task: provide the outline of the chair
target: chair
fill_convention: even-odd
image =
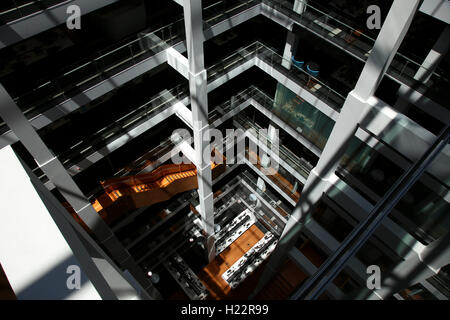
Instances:
[[[292,57],[291,59],[293,64],[300,69],[303,69],[304,61],[298,61],[294,59],[296,58]]]

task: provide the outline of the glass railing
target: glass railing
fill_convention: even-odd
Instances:
[[[419,239],[426,243],[438,238],[448,230],[450,223],[443,213],[449,210],[448,204],[442,197],[443,191],[441,190],[439,194],[426,187],[422,182],[418,182],[398,205],[396,212],[408,217],[409,223],[398,214],[393,215],[392,219],[402,225]],[[341,162],[342,169],[348,170],[352,177],[357,177],[356,171],[361,172],[360,176],[372,177],[377,178],[381,173],[384,177],[388,173],[378,172],[374,167],[377,152],[354,137],[351,142]],[[303,165],[298,166],[290,162],[290,157],[287,157],[282,146],[280,146],[279,156],[301,174],[307,177],[306,173],[310,171],[303,171]],[[241,115],[236,118],[244,128],[259,128],[259,126],[252,124],[249,119],[244,119]],[[255,90],[248,90],[248,94],[254,97],[264,94]],[[370,190],[374,188],[377,183],[374,179],[370,184]],[[426,199],[418,204],[414,199]],[[274,105],[266,97],[269,106]],[[353,187],[359,190],[358,186],[351,183]],[[343,180],[352,182],[343,176]],[[383,147],[392,149],[387,144]],[[287,151],[288,156],[292,156],[291,152]],[[447,187],[442,184],[441,189]],[[397,169],[396,171],[401,172],[402,170]]]
[[[409,233],[413,234],[423,242],[430,243],[448,233],[450,229],[450,218],[448,213],[450,212],[450,204],[440,195],[435,192],[419,181],[412,187],[399,203],[396,207],[396,211],[391,212],[391,219],[403,226]],[[402,216],[412,222],[409,223],[402,218]],[[446,190],[448,194],[449,189]]]
[[[273,49],[269,48],[268,46],[258,42],[257,54],[260,59],[274,67],[279,71],[296,82],[309,92],[326,103],[335,110],[339,111],[345,102],[345,95],[334,90],[324,82],[313,76],[301,68],[294,65],[289,69],[283,67],[284,64],[290,64],[291,61],[285,59]]]
[[[421,255],[426,255],[432,251],[434,256],[442,256],[449,247],[445,241],[450,228],[449,205],[443,198],[440,204],[433,195],[429,195],[422,187],[414,190],[419,183],[417,180],[434,160],[428,157],[434,157],[447,146],[449,138],[448,126],[430,150],[416,163],[412,165],[400,178],[389,182],[389,176],[385,176],[380,172],[366,172],[366,174],[373,175],[379,181],[391,185],[390,189],[374,201],[377,203],[368,218],[355,227],[352,238],[347,238],[342,242],[348,242],[346,249],[344,244],[333,254],[335,259],[326,262],[332,263],[337,261],[341,263],[341,267],[334,270],[334,274],[343,273],[342,267],[348,267],[354,253],[366,265],[374,265],[379,267],[381,272],[387,276],[379,278],[381,290],[378,290],[377,296],[386,299],[403,289],[404,282],[398,280],[402,278],[413,278],[417,275],[414,268],[410,268],[408,272],[398,272],[407,269],[411,259],[411,250],[418,245],[407,233],[400,238],[384,238],[377,232],[387,217],[391,219],[411,235],[420,239],[419,230],[432,240],[424,244],[434,243],[433,249],[425,248]],[[374,294],[373,290],[367,284],[363,276],[358,283],[347,290],[343,290],[347,298],[354,299],[366,299]],[[438,270],[446,267],[447,261],[435,258],[433,267]],[[412,290],[406,295],[414,297],[423,290]],[[331,187],[337,189],[343,182],[338,182]],[[418,299],[433,298],[419,295]],[[419,277],[416,282],[427,280]],[[384,248],[378,245],[384,243]],[[395,209],[391,210],[394,205]]]
[[[114,224],[113,228],[117,236],[124,244],[128,248],[137,244],[140,240],[157,231],[162,225],[174,220],[174,218],[180,218],[180,214],[183,215],[189,212],[189,203],[193,197],[193,193],[182,193],[174,196],[168,204],[164,205],[164,210],[157,204],[151,207],[143,208],[138,209]]]
[[[176,21],[168,25],[148,33],[141,33],[99,52],[90,58],[78,62],[68,67],[56,78],[38,81],[35,89],[14,98],[26,115],[30,118],[49,109],[53,106],[64,101],[99,82],[103,81],[135,64],[152,56],[171,46],[184,40],[184,17],[179,17]],[[294,12],[290,3],[286,1],[264,0],[262,2],[287,15],[302,25],[338,43],[347,49],[353,51],[365,60],[375,40],[357,29],[348,25],[308,4],[306,11],[301,15]],[[281,69],[285,74],[293,77],[312,93],[327,102],[338,111],[345,99],[343,95],[333,90],[326,84],[299,68],[294,66],[291,70]],[[211,26],[256,4],[261,0],[237,1],[225,5],[223,0],[204,9],[204,20],[207,21],[207,26]],[[402,77],[411,78],[419,68],[419,64],[398,53],[391,66],[390,72],[396,77]],[[257,50],[258,57],[267,62],[278,65],[282,64],[283,58],[273,50],[262,44]],[[433,84],[440,83],[444,78],[436,73],[432,73]],[[2,132],[8,129],[1,122]],[[432,90],[436,91],[439,86],[434,85]],[[230,68],[223,61],[222,67]],[[445,91],[439,90],[440,95],[444,95]],[[28,1],[25,3],[34,3],[38,1]],[[158,36],[162,41],[153,36]]]
[[[287,179],[289,178],[284,176],[282,177],[286,179],[282,179],[279,170],[277,170],[276,174],[272,174],[275,173],[269,168],[263,168],[259,160],[258,162],[255,166],[259,172],[263,175],[266,175],[269,180],[270,180],[288,196],[293,200],[296,201],[300,200],[299,199],[299,194],[297,193],[293,193],[293,185],[289,183]],[[247,148],[246,150],[246,158],[250,161],[251,161],[249,152]],[[270,170],[270,174],[263,170],[268,169]]]
[[[187,243],[186,237],[183,231],[188,230],[196,225],[193,222],[195,217],[191,215],[191,217],[179,220],[175,223],[171,225],[170,229],[164,230],[162,233],[155,237],[151,237],[149,236],[143,239],[132,247],[129,251],[132,256],[136,259],[139,264],[144,263],[150,260],[154,260],[155,256],[162,253],[160,252],[166,250],[170,247],[173,247],[174,244],[182,242]]]
[[[3,0],[0,6],[0,25],[20,19],[54,6],[61,3],[67,2],[67,0],[33,0],[35,1],[27,0]]]
[[[262,0],[263,3],[280,12],[286,15],[305,28],[337,45],[353,54],[364,61],[366,61],[375,43],[375,39],[362,31],[363,28],[353,27],[343,22],[345,20],[336,13],[327,13],[305,2],[306,10],[301,15],[293,10],[293,5],[289,1],[277,0]],[[449,87],[449,81],[445,75],[439,74],[435,71],[429,70],[422,68],[424,70],[437,80],[427,85],[413,78],[421,66],[421,64],[402,54],[397,52],[386,74],[394,79],[406,84],[415,89],[423,93],[430,92],[432,98],[436,98],[437,102],[441,102],[442,90],[436,93],[435,83],[443,82]]]
[[[164,155],[169,153],[175,146],[170,137],[169,137],[159,143],[159,145],[147,152],[143,155],[116,173],[113,177],[128,175],[135,175],[140,173],[146,168]]]
[[[241,66],[244,63],[254,58],[257,50],[258,42],[254,42],[247,46],[241,48],[229,56],[216,63],[211,66],[208,66],[207,70],[208,78],[208,83],[212,82],[223,75],[237,67]]]
[[[450,217],[446,214],[450,209],[450,205],[444,198],[450,188],[429,176],[427,180],[433,179],[433,190],[426,184],[424,179],[417,181],[400,201],[391,213],[390,218],[421,242],[426,245],[438,239],[447,233],[450,228]],[[354,136],[337,170],[337,175],[341,178],[342,182],[334,186],[328,193],[335,194],[341,192],[348,185],[374,204],[387,192],[389,188],[405,170],[382,155],[377,149],[373,149]],[[384,143],[382,148],[395,152],[393,148]]]
[[[57,155],[66,167],[76,163],[84,159],[90,152],[95,151],[117,138],[117,135],[123,134],[125,129],[163,111],[165,109],[177,102],[187,97],[183,84],[169,90],[165,90],[154,96],[145,103],[132,108],[130,113],[117,120],[113,123],[103,128],[92,135],[74,145],[74,147],[62,153]]]
[[[177,102],[188,97],[187,92],[182,84],[169,90],[165,90],[149,99],[146,103],[138,105],[130,109],[134,110],[120,118],[113,123],[99,130],[95,133],[89,135],[75,143],[67,150],[57,155],[66,167],[69,167],[84,159],[86,156],[113,141],[119,135],[123,134],[123,129],[138,124],[142,120],[158,113]],[[273,100],[256,87],[252,86],[236,94],[232,104],[230,99],[209,113],[210,123],[223,115],[217,111],[221,107],[224,114],[230,111],[239,104],[252,98],[256,100],[261,105],[269,110],[273,105]],[[292,167],[296,170],[306,179],[312,167],[306,160],[295,157],[292,153],[283,146],[280,146],[280,157]],[[139,160],[143,165],[149,162],[147,158]],[[136,171],[140,166],[134,163],[132,170]],[[272,147],[270,141],[266,141],[268,148]]]
[[[417,283],[406,290],[402,285],[401,277],[398,270],[409,270],[406,266],[402,269],[402,263],[405,264],[405,260],[393,256],[385,249],[377,248],[376,244],[388,240],[379,238],[374,234],[366,241],[365,245],[358,250],[355,255],[365,266],[377,266],[381,272],[380,283],[381,289],[376,295],[373,289],[368,287],[369,282],[358,280],[349,272],[350,268],[350,262],[347,262],[344,270],[340,271],[332,283],[345,295],[339,299],[350,300],[363,300],[380,299],[380,294],[383,299],[387,299],[397,293],[405,300],[434,300],[437,298],[419,283]],[[404,277],[412,277],[415,271],[407,271],[402,273]],[[395,243],[387,243],[388,246],[395,246]],[[327,286],[330,290],[330,282]]]
[[[272,109],[275,101],[262,91],[253,85],[248,88],[237,93],[230,99],[219,105],[210,113],[209,122],[212,123],[219,118],[222,114],[226,114],[231,111],[236,107],[250,99],[254,99],[259,104],[263,107],[272,112]],[[287,163],[290,167],[294,169],[306,179],[313,167],[309,162],[302,158],[299,158],[281,144],[279,147],[279,157]],[[254,129],[257,133],[261,127],[251,121],[246,117],[240,114],[234,118],[246,129]],[[271,141],[266,136],[266,145],[268,149],[271,149]],[[221,112],[217,111],[218,109],[222,110]]]
[[[164,209],[160,212],[149,209],[142,211],[142,213],[126,225],[121,227],[121,230],[117,234],[118,238],[122,241],[127,248],[129,248],[135,245],[144,238],[156,231],[160,230],[162,225],[174,220],[175,218],[179,219],[181,214],[185,214],[188,210],[187,206],[179,203],[179,207],[170,213]],[[172,203],[178,203],[179,198],[175,197]],[[156,210],[159,210],[158,206]]]
[[[149,172],[150,170],[143,171],[146,169],[149,169],[152,164],[165,155],[171,152],[175,146],[171,140],[171,137],[168,138],[160,142],[160,144],[127,165],[116,171],[112,173],[107,177],[103,180],[113,179],[114,178],[141,174]],[[91,202],[93,202],[104,193],[104,188],[100,185],[96,185],[98,186],[90,190],[86,194]],[[44,182],[49,181],[44,174],[39,178]],[[162,163],[157,163],[156,166],[151,167],[153,169]]]
[[[338,173],[346,183],[374,202],[386,192],[388,187],[395,181],[395,177],[400,175],[403,169],[382,155],[378,150],[387,149],[391,152],[398,152],[389,145],[389,141],[383,142],[375,149],[364,143],[355,136],[351,140],[340,162]],[[450,224],[443,213],[449,210],[448,204],[443,197],[448,191],[448,181],[439,181],[435,177],[429,176],[436,186],[432,190],[422,182],[417,183],[397,206],[397,211],[410,217],[411,223],[403,223],[404,227],[409,230],[425,243],[430,242],[427,235],[432,235],[433,239],[437,238],[443,234]],[[312,106],[310,111],[305,104],[301,103],[293,92],[279,84],[276,96],[276,102],[272,104],[273,112],[292,127],[299,126],[302,130],[302,135],[322,149],[327,140],[333,126],[334,122]],[[405,129],[401,126],[393,129],[393,134]],[[420,203],[413,199],[427,199]],[[397,215],[391,219],[396,219]]]
[[[95,134],[86,136],[85,139],[82,138],[69,150],[59,153],[58,157],[63,163],[66,168],[72,166],[100,148],[124,133],[120,128],[120,124],[113,123],[97,131]],[[161,112],[181,99],[185,98],[186,94],[181,85],[167,91],[158,94],[145,103],[137,107],[132,112],[121,118],[121,120],[127,127],[134,124],[139,125],[143,119]],[[173,149],[174,145],[169,136],[157,146],[129,164],[125,167],[115,172],[110,178],[121,176],[138,174],[153,162],[157,160],[163,155],[169,152]],[[38,168],[34,168],[33,172],[38,175],[42,182],[47,182],[49,178]],[[92,192],[93,193],[104,189],[100,187]]]
[[[219,1],[207,6],[203,9],[204,29],[210,28],[216,24],[228,18],[246,10],[254,6],[259,4],[259,0],[235,0],[233,1],[228,0],[224,1]]]
[[[303,159],[298,157],[280,143],[278,154],[279,158],[285,162],[293,169],[306,179],[307,179],[313,166]],[[260,126],[241,114],[235,117],[236,121],[245,129],[252,129],[259,134],[261,128]],[[266,135],[266,143],[267,149],[271,150],[271,142]]]
[[[282,216],[287,220],[289,217],[289,209],[283,206],[281,201],[280,201],[276,198],[270,196],[268,192],[260,192],[259,195],[260,196],[274,209]],[[245,181],[252,189],[256,191],[260,189],[257,186],[257,178],[256,178],[249,173],[245,171],[239,176],[242,178],[242,181]]]
[[[208,82],[212,82],[224,74],[241,65],[245,62],[257,57],[271,66],[275,68],[286,76],[293,80],[309,92],[329,105],[334,109],[339,111],[345,100],[345,96],[334,90],[327,84],[298,67],[294,66],[289,70],[282,66],[285,62],[289,63],[291,62],[285,59],[273,49],[258,40],[250,45],[239,49],[233,54],[208,68]]]
[[[96,151],[100,147],[117,138],[118,135],[123,133],[123,129],[137,123],[143,118],[148,117],[160,112],[165,108],[178,101],[188,98],[188,93],[182,84],[169,90],[165,90],[150,99],[145,103],[131,108],[133,111],[115,121],[115,122],[101,129],[94,134],[88,135],[85,140],[78,141],[71,149],[57,155],[66,167],[73,165],[82,160],[89,154]],[[208,69],[209,75],[212,72],[219,77],[224,73],[239,65],[243,58],[248,58],[248,53],[244,54],[241,53],[249,51],[244,48],[213,67]],[[257,45],[253,44],[249,46],[255,49]],[[224,68],[224,62],[227,66]],[[215,115],[218,117],[221,115]]]
[[[112,46],[98,52],[89,58],[81,60],[65,68],[58,77],[38,79],[34,90],[18,94],[14,99],[28,118],[35,116],[95,85],[129,68],[134,65],[155,55],[172,46],[185,40],[184,17],[181,15],[172,23],[150,32],[142,32],[137,35],[128,38]],[[210,26],[228,18],[230,14],[234,15],[244,11],[256,1],[240,1],[228,3],[224,14],[217,16],[213,6],[211,10],[206,8],[204,18]],[[0,133],[8,130],[4,123],[0,121]],[[221,5],[222,11],[225,6]]]
[[[89,150],[94,151],[93,147],[105,145],[110,140],[115,138],[117,133],[120,133],[122,129],[138,122],[142,117],[146,117],[160,111],[171,102],[185,98],[187,95],[186,91],[175,88],[167,92],[170,94],[165,96],[163,93],[154,97],[144,104],[136,107],[134,111],[122,118],[116,123],[106,127],[99,131],[97,135],[93,135],[89,141],[84,141],[73,150],[60,154],[60,158],[65,159],[64,163],[66,166],[84,158]],[[250,87],[235,96],[233,105],[230,100],[221,105],[224,113],[228,112],[233,107],[250,98],[254,99],[264,107],[276,113],[273,109],[275,105],[283,106],[279,99],[275,102],[269,97],[255,87]],[[211,70],[216,71],[213,76],[218,76],[222,75],[218,71],[226,72],[227,70],[241,64],[235,62],[247,58],[253,54],[252,51],[259,46],[257,42],[240,50],[235,54],[209,69],[207,73],[211,74]],[[301,174],[306,178],[309,174],[310,169],[310,165],[301,162],[299,163],[289,158],[290,151],[280,155]],[[295,124],[290,123],[290,119],[294,118],[290,115],[286,117],[280,116],[286,123],[295,128]],[[322,132],[323,130],[319,128],[313,127],[312,132]],[[301,134],[311,141],[305,130]],[[289,99],[295,99],[297,95],[293,94]],[[315,119],[313,123],[321,123]],[[328,136],[324,136],[325,142]],[[301,108],[302,112],[306,108]],[[355,142],[355,146],[360,145]],[[323,113],[323,117],[327,118]],[[71,158],[74,154],[75,158]],[[332,121],[330,118],[332,127]]]
[[[450,266],[448,265],[440,269],[438,274],[434,276],[427,279],[427,283],[428,282],[438,290],[448,299],[450,299],[450,279],[449,275],[448,270]]]
[[[54,78],[50,80],[46,79],[36,82],[40,84],[33,90],[14,98],[23,111],[26,116],[30,118],[49,109],[55,105],[69,99],[79,93],[146,59],[166,49],[168,45],[163,42],[158,40],[155,35],[160,34],[168,41],[175,38],[170,36],[172,29],[180,20],[150,33],[142,34],[130,40],[123,41],[113,47],[100,51],[93,57],[78,62],[62,71],[59,77]]]

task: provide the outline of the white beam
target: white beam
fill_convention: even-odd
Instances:
[[[450,24],[450,2],[447,0],[424,0],[419,10],[422,12],[432,16],[435,18],[440,20],[448,24]]]
[[[2,222],[0,226],[0,261],[11,285],[18,299],[88,299],[101,299],[99,294],[82,269],[80,274],[82,283],[81,290],[70,290],[66,285],[69,275],[66,270],[70,265],[80,266],[80,262],[75,256],[69,244],[53,220],[48,210],[32,184],[26,172],[11,147],[7,147],[0,150],[0,192],[6,201],[0,201],[0,210]]]
[[[166,49],[167,59],[167,63],[177,71],[184,77],[187,79],[189,78],[189,62],[187,58],[183,56],[180,52],[176,50],[172,47]]]

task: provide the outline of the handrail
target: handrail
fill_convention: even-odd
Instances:
[[[84,59],[73,64],[67,67],[60,77],[50,81],[43,80],[43,83],[37,88],[41,89],[51,84],[55,85],[55,80],[58,81],[64,77],[87,66],[98,67],[93,65],[103,60],[120,50],[129,48],[143,39],[147,38],[151,35],[159,33],[165,30],[170,31],[172,27],[183,22],[184,18],[180,17],[175,21],[169,24],[142,35],[142,37],[136,38],[136,35],[130,37],[124,40],[125,43],[119,46],[116,44],[101,50],[95,54],[90,58]],[[294,12],[294,11],[281,1],[277,0],[254,0],[244,2],[244,4],[252,4],[259,1],[270,6],[286,10],[289,16],[302,16]],[[355,28],[316,8],[309,3],[304,3],[308,9],[316,12],[339,25],[348,29],[355,30]],[[417,68],[422,66],[420,64],[398,52],[397,55],[410,63],[414,64]],[[24,93],[14,98],[17,100],[24,99],[29,94],[34,93],[36,89]],[[360,35],[366,38],[372,43],[376,42],[373,38],[360,31]],[[138,50],[140,51],[135,53],[131,52],[132,56],[127,53],[129,59],[146,51]],[[441,79],[443,77],[434,71],[433,74]],[[104,70],[93,76],[98,77]],[[68,91],[61,88],[60,93]],[[183,33],[175,35],[178,36],[183,36]],[[223,1],[219,1],[214,4],[215,5]],[[162,39],[164,43],[166,39]],[[80,61],[83,64],[80,66]]]
[[[183,94],[184,92],[180,89],[184,85],[179,85],[167,91],[165,90],[152,97],[150,100],[133,109],[133,111],[129,113],[103,128],[98,133],[91,136],[89,142],[83,140],[75,144],[76,147],[74,147],[61,153],[57,156],[64,159],[74,154],[80,154],[79,151],[85,149],[87,144],[90,146],[94,146],[99,143],[102,143],[106,140],[114,139],[115,138],[114,134],[110,135],[112,133],[119,132],[128,124],[132,122],[132,120],[147,117],[156,111],[170,105],[178,100],[182,100],[183,95],[180,96],[179,93]],[[172,94],[174,98],[167,99],[149,109],[147,108],[153,102],[165,97],[168,94]],[[68,161],[69,164],[73,162],[73,158],[71,161]]]
[[[170,164],[166,165],[163,165],[153,170],[152,172],[139,175],[128,176],[110,179],[106,181],[100,181],[105,191],[109,193],[114,191],[120,188],[127,188],[136,186],[142,184],[148,184],[155,183],[163,178],[168,175],[187,172],[195,170],[195,165],[183,164],[177,165]]]
[[[280,145],[279,148],[279,157],[286,162],[290,163],[293,169],[297,169],[299,174],[306,178],[308,177],[312,169],[312,165],[311,165],[303,159],[297,157],[287,150],[284,146]],[[245,128],[246,124],[258,130],[261,128],[256,124],[251,122],[247,117],[239,115],[237,118],[238,123],[239,121]],[[270,145],[267,147],[270,148]],[[270,141],[267,142],[270,143]]]
[[[63,76],[71,74],[71,73],[101,60],[110,56],[116,52],[120,50],[125,49],[149,37],[158,33],[164,32],[165,30],[170,31],[172,27],[178,24],[182,24],[182,27],[184,27],[184,16],[179,14],[179,18],[175,21],[139,36],[139,34],[131,36],[119,42],[123,43],[118,46],[117,43],[100,50],[96,53],[92,54],[90,58],[83,58],[83,59],[73,63],[63,69],[59,78]],[[41,85],[38,88],[40,89],[44,87],[55,81],[49,81],[43,80]],[[36,90],[34,89],[31,91],[26,92],[14,98],[15,99],[20,99]],[[184,33],[180,33],[175,35],[184,37]],[[166,43],[168,39],[160,39],[164,41],[160,44]],[[146,50],[142,50],[142,51],[135,54],[140,54]]]
[[[170,176],[171,180],[181,179],[183,177],[178,177],[177,175],[189,173],[196,175],[197,171],[195,164],[169,164],[165,165],[162,165],[148,173],[141,174],[130,176],[112,178],[108,180],[100,182],[107,195],[117,191],[121,192],[124,188],[128,193],[131,188],[139,186],[148,185],[148,188],[154,187],[159,188],[164,186],[163,180]],[[213,171],[219,164],[212,162],[210,166]]]
[[[317,299],[323,292],[331,281],[333,281],[342,269],[346,266],[348,262],[368,240],[396,205],[419,179],[424,173],[427,168],[449,143],[450,139],[450,126],[447,124],[433,144],[406,172],[398,179],[394,183],[387,192],[376,204],[364,220],[359,223],[320,267],[294,294],[291,299]]]
[[[299,14],[292,10],[292,6],[282,3],[278,0],[260,0],[265,4],[283,13],[298,23],[303,27],[315,33],[340,47],[345,50],[349,50],[362,61],[366,61],[375,41],[373,38],[363,33],[361,29],[356,29],[329,15],[308,3],[306,5],[308,9],[303,13]],[[444,75],[438,72],[439,68],[435,70],[430,70],[400,52],[397,52],[390,66],[387,71],[386,76],[402,84],[404,83],[410,86],[414,86],[418,92],[420,88],[427,90],[431,89],[430,95],[437,94],[436,98],[441,105],[443,97],[440,97],[442,90],[442,85],[439,86],[440,90],[435,86],[430,83],[424,83],[414,77],[415,73],[420,69],[424,69],[429,71],[431,77],[438,78],[440,82],[450,83],[449,79]],[[333,24],[337,25],[344,29],[343,34],[353,37],[354,30],[358,30],[358,36],[356,40],[365,46],[359,46],[355,43],[347,47],[335,39],[346,40],[345,38],[330,36],[329,30],[325,30],[323,26],[315,25],[322,31],[318,31],[311,27],[312,19],[316,21],[322,17],[325,17],[327,21],[331,19]]]
[[[17,5],[15,1],[12,1],[13,7],[0,12],[0,18],[3,18],[3,16],[17,12],[20,17],[4,20],[5,24],[19,21],[35,14],[38,12],[42,11],[42,7],[45,7],[45,9],[54,8],[52,7],[58,6],[69,1],[67,0],[55,0],[51,1],[45,0],[33,0],[23,4]],[[24,7],[32,6],[38,3],[43,3],[46,2],[50,2],[49,5],[43,4],[37,8],[37,10],[30,12],[25,15],[22,11]]]
[[[357,29],[343,22],[342,23],[342,18],[336,18],[319,9],[315,7],[309,3],[303,0],[296,0],[301,2],[305,5],[307,9],[315,11],[319,13],[328,19],[330,19],[337,24],[354,31],[358,30],[359,36],[363,36],[373,43],[377,40],[373,38],[369,35],[365,33],[361,29]],[[262,2],[267,4],[278,5],[278,6],[288,10],[291,10],[293,15],[302,15],[297,13],[290,9],[279,0],[262,0]],[[401,53],[398,52],[395,54],[404,59],[418,67],[421,67],[421,64],[415,61]],[[431,73],[441,78],[442,76],[435,72]]]

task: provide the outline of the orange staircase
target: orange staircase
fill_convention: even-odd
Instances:
[[[160,166],[151,172],[139,175],[116,178],[100,182],[105,192],[92,203],[93,207],[97,211],[107,224],[111,224],[128,211],[151,205],[160,202],[168,200],[177,194],[198,188],[197,170],[194,164],[186,164],[178,165],[170,164]],[[211,167],[213,179],[225,171],[225,164],[220,164],[212,163]],[[63,204],[72,215],[85,229],[89,230],[88,228],[74,211],[68,203]]]

